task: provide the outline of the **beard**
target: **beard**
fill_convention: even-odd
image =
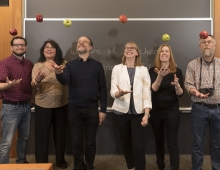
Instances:
[[[85,49],[83,50],[78,50],[76,51],[80,54],[84,54],[87,53],[87,50]]]
[[[210,49],[211,50],[205,50],[207,49],[203,50],[203,56],[205,57],[209,57],[213,56],[214,51]]]
[[[14,54],[19,57],[23,57],[23,56],[26,52],[26,51],[22,53],[18,53],[14,51],[13,50],[13,54]]]

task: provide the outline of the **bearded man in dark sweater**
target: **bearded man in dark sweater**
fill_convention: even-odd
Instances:
[[[107,92],[105,76],[103,67],[101,63],[95,60],[90,57],[90,51],[92,50],[93,44],[92,40],[85,36],[81,36],[77,42],[77,46],[78,58],[67,63],[66,66],[61,65],[59,66],[51,60],[51,63],[55,70],[57,79],[60,83],[64,85],[69,84],[69,111],[68,116],[69,126],[71,134],[73,151],[74,161],[74,170],[90,170],[94,169],[93,163],[95,158],[96,148],[96,133],[98,125],[102,123],[106,116],[107,100]],[[86,143],[85,152],[85,163],[84,158],[83,144],[84,134],[85,134]],[[98,101],[100,101],[100,112],[98,109]]]

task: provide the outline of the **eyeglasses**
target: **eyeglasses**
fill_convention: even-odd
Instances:
[[[126,46],[125,49],[128,50],[136,50],[136,48],[134,47],[130,47]]]
[[[83,43],[81,44],[89,43],[89,42],[85,40],[79,41],[81,40],[77,41],[78,44]]]
[[[49,50],[52,49],[50,50],[56,49],[52,46],[45,46],[44,48],[48,50]]]
[[[200,41],[200,45],[201,44],[205,45],[206,43],[210,44],[214,42],[213,40],[208,40],[210,41]]]
[[[17,47],[21,46],[22,47],[27,46],[24,44],[13,44],[13,46]]]

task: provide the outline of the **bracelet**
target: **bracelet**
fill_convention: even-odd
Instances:
[[[35,81],[39,83],[42,81],[38,81],[35,77]]]
[[[42,81],[37,81],[35,78],[34,83],[36,85],[37,85]]]
[[[150,118],[150,114],[147,112],[145,112],[145,115],[148,115],[148,118]]]

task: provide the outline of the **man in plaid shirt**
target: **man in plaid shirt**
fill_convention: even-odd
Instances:
[[[185,81],[185,87],[191,97],[193,103],[191,113],[191,127],[193,139],[192,148],[192,170],[201,170],[203,163],[203,147],[205,135],[208,127],[210,128],[211,154],[212,170],[220,170],[220,59],[215,57],[214,58],[214,54],[216,43],[215,39],[211,34],[205,39],[199,39],[199,45],[201,52],[201,57],[195,59],[190,62],[187,67]]]

